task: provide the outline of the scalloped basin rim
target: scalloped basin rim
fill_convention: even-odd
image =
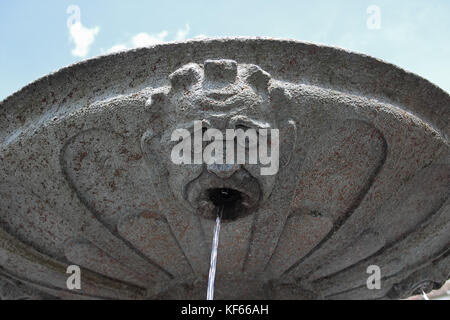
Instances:
[[[340,68],[345,60],[345,67],[340,74],[326,75],[330,78],[317,81],[308,78],[309,74],[296,73],[292,65],[285,72],[293,72],[292,80],[296,79],[326,86],[337,90],[341,90],[373,97],[378,99],[396,104],[408,104],[411,112],[426,117],[440,131],[448,138],[448,123],[445,119],[450,119],[450,111],[446,106],[450,105],[450,97],[448,93],[429,81],[415,74],[405,70],[395,65],[367,55],[336,47],[289,39],[279,39],[260,37],[226,37],[222,38],[195,39],[182,42],[172,42],[105,55],[102,55],[66,66],[32,82],[0,102],[0,109],[10,106],[23,99],[35,100],[45,96],[57,97],[59,92],[51,92],[51,84],[63,81],[67,84],[73,82],[71,87],[65,86],[69,89],[75,89],[77,81],[90,82],[105,66],[119,64],[123,71],[134,65],[129,62],[136,58],[144,56],[150,57],[154,54],[159,55],[162,50],[170,54],[178,49],[177,53],[188,52],[187,56],[193,56],[192,52],[183,48],[198,45],[216,47],[247,46],[251,47],[262,46],[271,46],[312,56],[312,60],[317,62],[324,59],[329,69]],[[354,81],[341,81],[336,77],[352,76],[361,72],[361,66],[367,66],[365,77],[370,80],[360,86]],[[73,97],[64,96],[66,102]],[[90,69],[95,72],[85,74]],[[165,63],[164,59],[157,63]],[[392,94],[395,88],[396,95]],[[81,79],[77,74],[83,75]]]

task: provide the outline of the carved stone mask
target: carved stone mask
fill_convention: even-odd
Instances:
[[[256,129],[279,129],[278,119],[274,116],[272,99],[279,99],[276,94],[270,95],[271,91],[280,93],[270,85],[271,76],[256,65],[238,64],[232,60],[208,60],[202,65],[190,63],[180,68],[170,75],[171,86],[152,96],[148,102],[153,110],[164,114],[164,123],[167,127],[162,136],[158,137],[160,144],[149,141],[154,138],[150,132],[143,141],[143,149],[149,158],[158,153],[168,172],[171,190],[181,206],[206,218],[215,218],[217,214],[217,207],[223,204],[223,215],[226,220],[232,220],[254,212],[270,197],[277,175],[261,175],[261,164],[248,164],[226,164],[224,158],[224,164],[174,164],[171,160],[171,152],[176,142],[170,141],[173,130],[182,128],[187,129],[191,135],[198,134],[203,135],[208,129],[213,128],[222,132],[225,139],[227,129]],[[283,131],[284,137],[281,159],[289,159],[295,143],[295,125],[291,121]],[[194,132],[194,121],[201,121],[200,132]],[[237,149],[236,140],[233,148]],[[268,147],[270,153],[270,143]]]

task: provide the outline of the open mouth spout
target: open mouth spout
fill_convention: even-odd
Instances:
[[[246,177],[242,180],[237,177],[223,180],[209,175],[201,177],[196,181],[191,182],[188,187],[187,196],[188,200],[200,216],[206,219],[214,220],[220,212],[222,222],[233,221],[253,213],[258,206],[261,192],[258,182],[253,177]]]
[[[243,200],[245,197],[242,193],[238,191],[233,189],[221,188],[216,188],[207,190],[208,196],[211,202],[215,207],[219,209],[220,214],[223,221],[232,220],[236,220],[244,212],[248,209],[248,203]]]

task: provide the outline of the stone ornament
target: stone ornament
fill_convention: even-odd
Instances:
[[[253,38],[199,40],[161,45],[96,58],[65,68],[31,84],[0,103],[0,204],[0,283],[9,288],[0,292],[2,299],[18,297],[77,299],[205,299],[210,251],[218,190],[229,189],[232,197],[225,209],[218,254],[215,295],[219,299],[396,299],[441,286],[450,276],[450,174],[449,145],[450,95],[425,80],[379,60],[339,49],[300,42]],[[276,175],[262,176],[259,165],[173,164],[171,133],[179,127],[191,131],[193,121],[202,120],[202,129],[271,128],[280,130],[280,168]],[[67,266],[78,265],[81,269],[81,290],[67,289]],[[367,288],[367,267],[375,265],[381,268],[381,289]]]

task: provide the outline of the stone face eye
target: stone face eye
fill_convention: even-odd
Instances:
[[[246,131],[251,128],[249,127],[241,124],[237,124],[239,125],[236,125],[236,130],[242,129],[240,130]]]

